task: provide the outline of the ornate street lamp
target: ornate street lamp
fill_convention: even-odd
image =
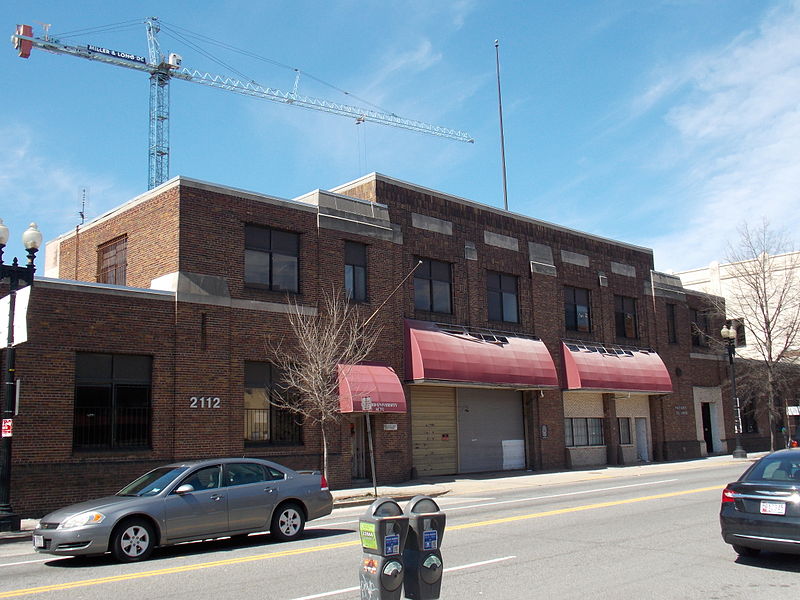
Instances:
[[[0,218],[0,283],[7,283],[9,287],[8,332],[6,355],[5,383],[3,390],[2,435],[0,442],[0,531],[8,531],[20,529],[20,517],[14,514],[10,503],[11,481],[11,459],[13,424],[16,397],[15,368],[14,323],[16,293],[20,288],[33,285],[35,269],[34,261],[35,255],[42,243],[42,235],[34,223],[23,233],[22,241],[27,253],[28,263],[24,266],[20,266],[16,257],[8,264],[3,263],[3,251],[9,237],[9,231]]]
[[[742,426],[740,405],[738,396],[736,390],[736,378],[734,358],[735,354],[736,329],[732,324],[730,320],[728,320],[720,333],[726,346],[728,355],[731,373],[731,382],[734,410],[734,422],[736,446],[732,456],[735,458],[747,458],[747,452],[743,449],[741,438]]]

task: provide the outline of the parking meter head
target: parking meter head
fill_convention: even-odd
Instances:
[[[425,496],[416,496],[409,501],[405,508],[405,513],[409,518],[409,531],[408,548],[421,551],[431,551],[436,550],[440,547],[446,524],[446,515],[432,498]]]
[[[373,554],[381,556],[400,556],[403,551],[408,531],[408,517],[404,515],[402,509],[394,500],[387,498],[381,498],[372,503],[364,516],[359,519],[359,532],[363,551],[368,554]]]

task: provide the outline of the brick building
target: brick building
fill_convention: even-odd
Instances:
[[[692,347],[690,311],[703,303],[703,294],[683,289],[678,278],[653,271],[652,251],[478,204],[374,173],[340,187],[287,200],[177,177],[48,244],[45,271],[32,290],[29,312],[29,341],[16,351],[21,400],[14,426],[12,504],[18,513],[36,515],[61,504],[112,491],[144,470],[169,461],[214,455],[245,455],[271,458],[295,468],[321,467],[320,431],[269,405],[270,388],[278,377],[270,361],[270,347],[289,333],[286,316],[289,297],[313,315],[322,289],[344,285],[354,299],[373,311],[389,298],[376,317],[383,331],[372,361],[390,367],[405,393],[392,412],[382,411],[380,386],[332,431],[330,484],[341,488],[370,475],[363,410],[371,411],[378,483],[399,482],[415,476],[515,469],[551,469],[689,458],[731,450],[734,415],[725,385],[727,365],[713,349]],[[423,263],[393,297],[389,295],[419,261]]]

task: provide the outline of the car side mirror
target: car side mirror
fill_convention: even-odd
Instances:
[[[175,491],[175,493],[180,494],[184,494],[189,493],[195,491],[195,488],[190,484],[181,484]]]

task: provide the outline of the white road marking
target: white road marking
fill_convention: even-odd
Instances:
[[[21,561],[12,563],[8,563],[0,564],[0,567],[5,567],[37,563],[47,562],[51,562],[57,560],[62,560],[64,559],[59,559],[55,557],[41,559],[35,560]]]
[[[453,507],[448,507],[448,511],[466,510],[473,508],[525,502],[538,500],[583,495],[599,492],[610,491],[623,489],[655,485],[677,481],[679,479],[669,479],[650,482],[646,482],[594,489],[531,497],[500,501],[479,503]],[[321,523],[311,526],[310,529],[322,529],[330,527],[359,523],[357,519],[332,523]],[[476,499],[469,498],[470,502]]]
[[[448,572],[462,570],[514,559],[517,556],[508,556],[504,557],[457,566],[444,569],[444,572]],[[346,588],[293,599],[294,600],[313,600],[358,591],[361,589],[357,586]]]

